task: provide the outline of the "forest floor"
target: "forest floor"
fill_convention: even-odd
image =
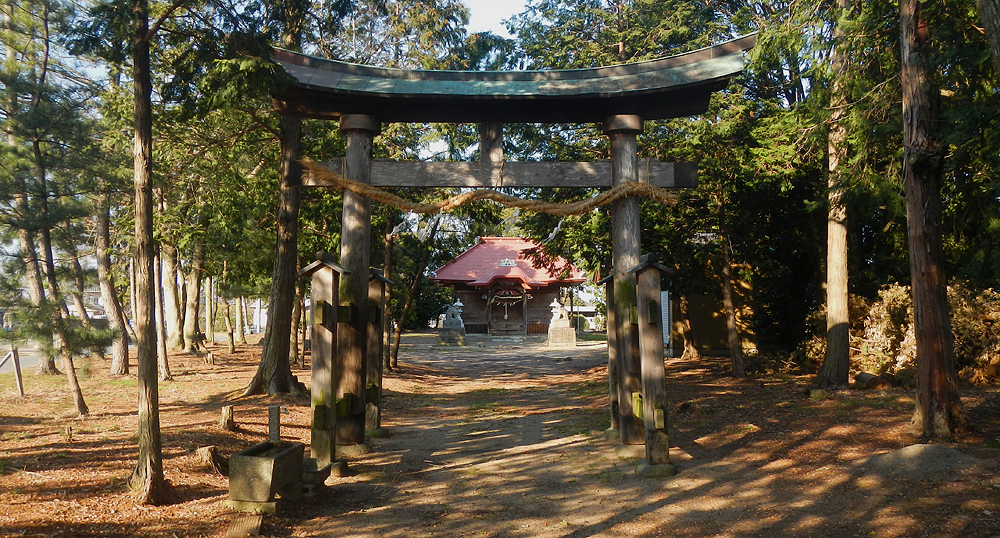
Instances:
[[[920,446],[908,422],[914,406],[912,393],[903,389],[830,391],[826,399],[809,399],[808,377],[771,376],[740,380],[729,379],[724,359],[666,360],[671,456],[680,473],[667,478],[637,478],[634,472],[644,453],[607,439],[606,349],[603,343],[582,342],[574,349],[517,344],[484,344],[442,348],[428,335],[407,335],[400,352],[400,369],[386,375],[384,424],[388,437],[370,439],[371,453],[349,461],[349,475],[326,480],[327,487],[264,518],[264,536],[408,537],[759,536],[1000,537],[1000,387],[959,389],[976,430],[946,445]],[[11,374],[0,375],[0,536],[224,536],[236,514],[225,507],[229,480],[203,464],[195,449],[213,444],[226,456],[267,438],[267,404],[282,403],[283,438],[308,442],[308,398],[240,397],[255,370],[261,348],[244,345],[234,356],[214,347],[215,366],[191,355],[171,356],[174,380],[160,383],[160,412],[165,472],[174,500],[163,507],[139,506],[124,485],[136,458],[136,379],[107,377],[103,360],[78,361],[77,367],[91,415],[73,419],[64,377],[25,376],[26,397],[18,397]],[[221,430],[218,421],[222,405],[235,405],[238,432]],[[308,383],[308,370],[297,370],[298,379]]]

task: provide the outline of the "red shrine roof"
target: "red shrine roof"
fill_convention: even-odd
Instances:
[[[556,258],[554,267],[533,267],[533,259],[523,257],[521,252],[541,246],[537,243],[528,239],[508,237],[481,237],[479,243],[460,255],[452,262],[439,269],[432,280],[442,284],[465,284],[471,287],[488,288],[497,280],[517,280],[527,289],[537,288],[555,284],[570,285],[586,282],[585,274],[561,257]]]

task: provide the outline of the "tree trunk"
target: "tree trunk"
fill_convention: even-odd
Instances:
[[[729,236],[723,229],[722,234],[722,251],[723,259],[722,268],[723,280],[722,287],[728,339],[732,369],[732,376],[736,378],[746,378],[746,371],[743,357],[742,346],[738,332],[736,314],[734,301],[733,282],[731,271],[731,262]]]
[[[421,256],[421,260],[413,279],[412,283],[395,329],[391,354],[391,366],[390,370],[398,367],[398,353],[401,337],[402,329],[412,305],[419,287],[424,272],[428,263],[430,255],[433,250],[434,239],[438,228],[439,220],[434,220],[432,227],[427,240],[427,245]]]
[[[301,313],[301,318],[300,322],[302,327],[301,336],[301,345],[302,353],[300,363],[304,369],[305,367],[305,355],[307,348],[307,340],[311,340],[311,321],[309,318],[309,313],[307,308],[306,308],[304,295],[300,295],[298,299],[299,305],[299,309]]]
[[[91,328],[91,321],[88,314],[83,297],[85,290],[84,272],[79,260],[78,252],[71,239],[67,241],[66,250],[72,264],[74,280],[74,286],[72,296],[75,309],[82,325],[87,328]]]
[[[43,290],[40,269],[39,257],[35,247],[34,234],[25,228],[18,230],[21,252],[26,264],[26,273],[25,278],[30,300],[33,306],[39,307],[47,301]],[[36,367],[36,375],[55,375],[61,373],[57,369],[54,356],[40,351],[38,363]],[[24,209],[27,203],[24,199]]]
[[[300,320],[302,311],[300,307],[301,289],[296,285],[291,318],[291,323],[289,335],[289,359],[290,365],[294,365],[300,369],[304,368],[304,358],[298,347],[298,334],[300,326]]]
[[[112,358],[109,373],[113,376],[121,376],[129,374],[129,363],[128,340],[122,308],[112,281],[111,270],[111,262],[109,253],[110,237],[110,224],[108,198],[106,192],[99,195],[97,203],[98,207],[96,218],[95,243],[95,255],[97,262],[97,270],[102,299],[109,324],[115,334],[112,343]]]
[[[998,75],[1000,75],[1000,0],[976,0],[981,22],[985,30],[985,34],[990,47],[993,63]]]
[[[44,274],[46,278],[48,297],[52,304],[52,331],[54,342],[57,342],[64,367],[71,396],[77,411],[82,416],[89,415],[76,374],[68,340],[67,323],[69,319],[69,312],[59,290],[55,275],[54,257],[51,238],[50,217],[47,200],[48,187],[46,185],[47,174],[40,145],[37,138],[33,142],[36,179],[39,185],[40,196],[38,202],[38,208],[42,225],[39,235]]]
[[[301,166],[298,161],[301,141],[301,119],[283,116],[280,118],[281,132],[281,150],[279,206],[277,213],[277,249],[270,293],[268,322],[260,364],[244,395],[304,392],[305,388],[292,374],[289,362],[289,352],[290,318],[296,280],[298,214],[300,205]]]
[[[38,256],[35,244],[35,233],[25,224],[18,226],[18,242],[25,266],[25,283],[31,304],[37,308],[45,302]],[[31,211],[29,204],[26,184],[21,174],[13,174],[16,184],[13,195],[15,206],[15,213],[20,221],[26,222]],[[35,375],[54,375],[59,373],[53,356],[47,353],[40,353]],[[22,144],[13,130],[13,122],[4,122],[7,145],[14,150]],[[4,7],[2,14],[5,28],[9,28],[15,7],[11,4]],[[11,92],[10,101],[6,103],[8,116],[18,109],[17,97]],[[6,58],[17,58],[17,52],[9,41],[5,46]]]
[[[933,84],[928,62],[932,51],[928,36],[927,21],[922,18],[922,3],[917,0],[900,0],[900,11],[902,47],[902,71],[904,147],[903,176],[906,189],[907,222],[916,344],[917,376],[917,396],[914,423],[925,439],[949,438],[968,423],[957,389],[954,367],[954,350],[947,298],[943,251],[938,222],[940,218],[939,192],[945,149],[937,138],[938,108],[939,93]]]
[[[823,365],[814,383],[818,387],[844,386],[848,383],[850,351],[850,326],[848,304],[849,297],[847,257],[848,253],[846,219],[847,210],[844,195],[848,183],[843,169],[846,164],[847,152],[846,129],[842,123],[847,102],[846,89],[844,82],[847,66],[846,46],[841,42],[845,32],[839,24],[833,33],[836,41],[832,57],[832,80],[831,114],[828,138],[828,201],[826,310],[827,332],[827,346]],[[845,15],[850,6],[848,0],[837,0],[837,11]]]
[[[682,358],[687,359],[696,359],[701,356],[695,344],[691,323],[690,314],[690,308],[688,296],[685,292],[679,295],[679,307],[684,344],[684,349]]]
[[[235,353],[236,349],[235,348],[234,329],[232,319],[232,315],[229,303],[224,297],[222,302],[223,308],[223,315],[225,315],[227,339],[227,349],[230,354]]]
[[[191,263],[186,276],[186,292],[183,336],[184,340],[184,350],[188,353],[197,353],[203,344],[202,337],[198,324],[201,293],[201,278],[204,271],[204,266],[206,251],[206,239],[201,235],[195,242],[192,255]],[[207,227],[207,217],[202,216],[200,220],[203,227]]]
[[[138,456],[136,465],[128,481],[130,489],[139,492],[139,501],[144,504],[161,504],[167,500],[168,487],[163,475],[162,448],[159,421],[156,343],[153,309],[154,298],[153,279],[153,259],[152,134],[151,86],[149,56],[148,0],[132,0],[133,48],[134,124],[135,282],[133,300],[137,314],[135,318],[137,342],[138,374]]]
[[[215,328],[214,324],[216,304],[214,290],[214,281],[213,277],[209,276],[205,280],[206,284],[205,311],[205,337],[207,342],[215,342]]]
[[[90,412],[85,403],[75,370],[72,355],[69,350],[69,343],[67,339],[66,324],[68,320],[68,312],[55,281],[55,271],[49,230],[43,226],[40,235],[42,239],[42,256],[48,284],[48,297],[52,303],[51,318],[53,337],[59,351],[67,379],[68,388],[75,407],[80,416],[86,416]],[[42,202],[42,219],[47,221],[47,206]]]
[[[131,318],[133,321],[137,319],[137,313],[135,296],[136,292],[136,275],[135,260],[133,256],[129,261],[128,269],[129,273],[129,296],[130,300],[129,307],[131,314]],[[133,330],[133,336],[136,341],[138,339]]]
[[[166,323],[168,335],[167,344],[171,349],[183,349],[183,336],[182,329],[183,325],[177,281],[178,268],[177,251],[174,245],[161,241],[160,246],[162,270],[163,276],[161,277],[164,297],[164,319]]]
[[[387,296],[383,313],[383,322],[382,326],[385,339],[382,346],[382,355],[381,359],[384,365],[384,370],[391,371],[391,338],[393,333],[391,323],[392,323],[391,310],[391,289],[386,289]],[[392,232],[395,226],[394,219],[388,218],[386,227],[383,272],[383,276],[388,280],[392,279],[394,241],[394,235]]]
[[[166,338],[167,334],[166,326],[164,320],[164,312],[162,282],[163,271],[162,260],[158,252],[154,261],[155,278],[156,278],[154,295],[155,305],[155,318],[154,323],[157,328],[157,339],[158,377],[159,381],[168,381],[173,379],[170,371]]]
[[[247,345],[246,335],[245,310],[245,299],[242,295],[236,298],[236,331],[239,342],[243,345]]]

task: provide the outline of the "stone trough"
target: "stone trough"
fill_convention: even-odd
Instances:
[[[227,504],[230,508],[245,511],[262,512],[273,514],[277,512],[277,499],[297,501],[301,496],[303,487],[303,473],[304,445],[298,442],[266,441],[234,454],[230,459],[230,498]]]

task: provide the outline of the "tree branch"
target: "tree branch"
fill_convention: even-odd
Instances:
[[[142,40],[144,43],[149,42],[166,20],[178,9],[184,6],[188,0],[174,0],[174,2],[155,20]]]

